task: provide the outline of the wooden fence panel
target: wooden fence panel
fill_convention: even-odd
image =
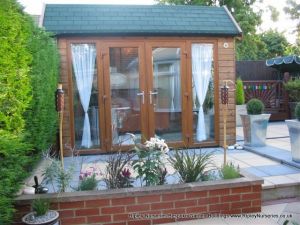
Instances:
[[[261,61],[237,61],[236,64],[236,76],[241,78],[243,81],[247,81],[272,80],[282,80],[282,76],[279,71],[273,68],[269,67],[266,66],[264,60],[259,60]]]

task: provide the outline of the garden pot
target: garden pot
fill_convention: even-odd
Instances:
[[[242,125],[242,121],[240,115],[245,114],[247,114],[246,105],[247,104],[242,104],[244,105],[236,105],[236,125],[237,127],[241,127]]]
[[[59,214],[57,211],[53,210],[49,210],[45,215],[41,216],[35,216],[35,212],[31,212],[27,214],[22,218],[22,222],[25,224],[30,225],[58,225]]]
[[[292,160],[300,163],[300,121],[298,120],[287,120],[285,121],[287,124],[288,128],[290,137],[291,147]]]
[[[295,119],[295,108],[297,104],[297,102],[289,102],[289,106],[291,117],[289,118],[294,119]]]
[[[243,114],[244,115],[240,115],[242,121],[243,127],[244,139],[244,143],[246,146],[261,147],[265,146],[267,128],[269,119],[271,115],[271,114],[248,115],[247,115]]]

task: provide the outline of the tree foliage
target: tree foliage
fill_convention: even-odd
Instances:
[[[296,0],[287,0],[287,4],[288,6],[284,8],[284,11],[290,15],[291,19],[296,20],[298,21],[297,28],[298,29],[293,32],[297,32],[296,42],[295,45],[288,46],[286,50],[286,54],[291,54],[300,55],[300,5],[299,1],[297,4]]]
[[[286,49],[289,45],[289,44],[283,33],[279,32],[276,30],[269,30],[259,35],[261,40],[264,44],[264,48],[259,50],[258,54],[258,58],[260,59],[264,59],[273,58],[279,56],[284,56],[285,54]]]
[[[297,29],[299,34],[300,30],[300,20],[299,22],[300,14],[300,3],[295,0],[288,0],[286,1],[288,6],[284,8],[284,11],[290,15],[291,19],[298,20]]]
[[[255,40],[252,39],[256,32],[256,28],[261,22],[261,12],[254,12],[251,6],[257,1],[255,0],[221,0],[223,1],[215,0],[156,0],[159,4],[194,5],[217,6],[221,6],[226,5],[239,24],[243,32],[243,39],[237,41],[237,59],[247,59],[256,56],[256,52],[253,51],[253,44],[259,44],[257,39]],[[257,48],[259,47],[255,45]],[[248,54],[250,51],[250,55]]]
[[[280,13],[279,12],[274,6],[268,5],[268,7],[267,7],[269,10],[271,14],[271,20],[275,22],[277,22],[279,18]]]

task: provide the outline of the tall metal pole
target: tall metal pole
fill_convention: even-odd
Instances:
[[[64,168],[63,147],[62,135],[63,119],[64,100],[64,92],[62,88],[62,84],[58,84],[58,87],[56,93],[56,109],[58,113],[59,119],[59,140],[60,152],[60,156],[62,168]]]

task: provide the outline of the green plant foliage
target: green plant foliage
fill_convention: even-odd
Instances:
[[[141,179],[141,184],[145,183],[146,186],[154,185],[158,185],[164,182],[166,174],[164,174],[165,169],[163,160],[164,160],[169,149],[167,145],[163,139],[155,138],[150,138],[150,140],[145,142],[144,145],[140,144],[135,144],[134,150],[138,158],[137,160],[133,160],[132,164],[134,169],[138,173],[137,177]]]
[[[240,176],[240,171],[239,167],[235,167],[233,163],[231,161],[229,164],[223,165],[220,171],[220,176],[224,179],[230,179],[239,178]]]
[[[111,155],[106,162],[107,162],[106,171],[106,177],[105,175],[104,182],[105,182],[108,189],[116,189],[121,188],[128,187],[132,186],[132,180],[130,177],[131,174],[126,169],[126,167],[130,166],[130,161],[134,156],[134,154],[126,153],[126,154],[119,152],[118,153]]]
[[[36,212],[36,215],[39,216],[45,215],[49,210],[50,205],[50,201],[48,199],[44,199],[38,198],[39,199],[34,199],[32,203],[32,207],[31,205],[33,211]]]
[[[248,101],[246,108],[247,108],[247,113],[250,115],[255,115],[262,114],[264,110],[264,105],[262,101],[258,99],[254,98],[252,98],[252,99]]]
[[[163,163],[161,160],[162,152],[157,150],[158,149],[149,149],[141,147],[135,147],[135,152],[138,157],[138,159],[133,161],[133,166],[134,170],[138,173],[138,178],[142,179],[142,181],[144,181],[146,186],[154,185],[158,185],[161,181],[160,177],[162,166],[163,168]]]
[[[300,122],[300,102],[298,102],[295,108],[295,116]]]
[[[95,189],[97,189],[98,181],[96,180],[96,176],[94,173],[92,176],[84,177],[83,178],[80,182],[78,187],[77,190],[78,191],[97,190]]]
[[[284,84],[285,91],[286,89],[288,92],[289,97],[291,100],[292,101],[296,102],[300,102],[300,79],[294,79],[296,80],[291,80]]]
[[[33,27],[33,35],[29,42],[28,47],[33,57],[31,67],[30,74],[32,90],[32,100],[25,115],[26,125],[26,130],[28,134],[28,140],[34,145],[35,149],[40,150],[48,149],[55,139],[57,130],[57,113],[55,107],[55,92],[57,87],[59,66],[59,62],[58,51],[55,43],[48,33],[37,27]]]
[[[176,150],[174,156],[170,157],[169,161],[171,163],[175,170],[177,170],[181,178],[182,182],[187,183],[205,180],[202,178],[206,177],[206,175],[208,167],[213,165],[212,162],[212,153],[205,153],[197,154],[194,149],[194,151],[192,154],[187,151],[180,151]]]
[[[30,37],[30,27],[29,18],[27,15],[23,14],[20,5],[14,0],[2,0],[0,6],[0,129],[7,130],[13,132],[20,132],[24,126],[25,123],[23,115],[29,104],[31,99],[30,93],[31,89],[29,75],[30,65],[32,57],[27,47],[27,44]]]
[[[300,19],[299,21],[300,15],[300,3],[295,0],[287,0],[286,3],[287,3],[287,7],[284,8],[284,11],[290,15],[290,18],[297,21],[297,29],[299,35],[300,29]]]
[[[33,157],[28,157],[27,154],[29,154],[31,149],[29,145],[24,143],[23,138],[19,136],[9,133],[8,131],[0,130],[0,194],[0,224],[11,224],[11,220],[14,212],[13,203],[13,198],[15,197],[15,193],[18,192],[22,181],[27,175],[28,166],[33,163]]]
[[[273,58],[279,56],[283,56],[285,52],[285,51],[289,45],[289,44],[286,38],[283,33],[276,31],[278,30],[273,30],[271,29],[267,31],[259,35],[259,36],[261,40],[265,45],[266,51],[259,51],[258,54],[258,58],[262,59],[266,59]]]
[[[262,11],[255,12],[253,9],[253,5],[259,1],[255,0],[248,1],[240,0],[224,0],[220,1],[212,0],[155,0],[161,4],[187,5],[193,5],[216,6],[227,6],[227,7],[240,26],[243,32],[243,37],[241,40],[237,40],[236,51],[237,58],[240,60],[255,59],[260,49],[261,41],[254,37],[257,37],[256,32],[256,27],[261,24],[261,17]]]
[[[0,6],[0,181],[0,224],[10,224],[14,209],[12,204],[15,193],[19,191],[20,183],[25,177],[30,166],[32,166],[37,156],[27,156],[32,153],[31,149],[43,149],[48,146],[53,140],[53,134],[55,130],[56,119],[53,114],[54,104],[54,91],[53,87],[57,80],[57,51],[54,43],[46,33],[35,26],[30,16],[22,12],[22,7],[18,4],[16,0],[2,0]],[[22,137],[25,132],[27,138]]]
[[[241,78],[238,78],[236,82],[236,105],[243,105],[245,102],[244,92],[244,88],[243,81],[242,82]]]
[[[71,182],[75,167],[75,161],[72,162],[70,166],[66,169],[63,168],[61,162],[58,160],[54,158],[47,159],[51,161],[50,165],[46,168],[43,175],[44,175],[44,182],[47,184],[51,184],[54,191],[55,192],[65,192],[70,186],[70,182]]]

